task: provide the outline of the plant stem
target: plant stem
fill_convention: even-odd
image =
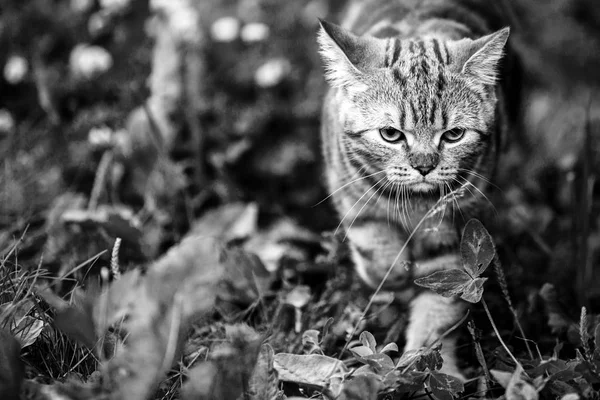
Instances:
[[[515,362],[516,366],[521,366],[520,362],[516,359],[503,340],[499,332],[491,314],[487,305],[484,298],[482,298],[481,301],[482,304],[489,320],[498,338],[498,339],[506,351],[510,356],[513,360]]]

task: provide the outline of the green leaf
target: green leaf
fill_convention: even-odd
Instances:
[[[477,278],[467,284],[464,288],[463,292],[460,297],[464,300],[472,303],[476,303],[480,301],[482,297],[483,293],[483,285],[487,278]]]
[[[376,341],[374,337],[370,332],[366,331],[365,331],[360,334],[360,335],[359,339],[362,344],[370,349],[374,353],[376,353]]]
[[[378,374],[384,374],[394,369],[395,365],[391,358],[385,354],[380,353],[378,354],[374,354],[363,357],[364,362],[365,362],[375,370]]]
[[[337,398],[337,400],[376,400],[378,395],[379,390],[382,386],[381,382],[381,378],[374,374],[368,375],[359,375],[351,378],[343,383],[340,395]]]
[[[466,224],[461,241],[460,248],[464,269],[474,278],[480,276],[487,268],[493,259],[495,254],[495,248],[491,236],[478,219],[472,219]]]
[[[470,276],[465,271],[454,269],[449,270],[438,271],[428,276],[416,279],[414,282],[418,285],[430,289],[439,294],[445,297],[449,297],[460,294],[472,280]]]
[[[384,348],[379,352],[384,353],[393,351],[394,352],[399,352],[399,349],[396,343],[392,342],[384,346]]]
[[[359,358],[363,358],[374,353],[369,347],[365,346],[357,346],[349,349],[353,354],[355,357]]]

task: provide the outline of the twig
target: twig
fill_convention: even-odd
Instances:
[[[93,187],[88,205],[88,210],[91,211],[96,209],[98,205],[99,199],[105,186],[108,173],[109,167],[113,159],[113,152],[109,150],[106,150],[103,155],[98,166],[94,182]]]
[[[522,369],[522,367],[521,363],[516,359],[503,340],[499,332],[491,314],[484,298],[482,298],[481,301],[482,304],[489,320],[496,335],[501,344],[512,359],[515,362],[516,366],[521,366]]]
[[[510,310],[513,315],[514,320],[521,335],[524,340],[526,348],[529,354],[531,360],[534,360],[535,358],[531,349],[529,345],[528,340],[525,334],[510,296],[507,283],[502,266],[500,262],[499,258],[496,253],[493,260],[493,264],[503,296],[508,304]]]

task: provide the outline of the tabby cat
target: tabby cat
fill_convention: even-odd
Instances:
[[[485,202],[490,178],[495,168],[500,140],[509,122],[505,110],[506,96],[499,82],[504,78],[503,62],[509,32],[497,2],[466,0],[367,0],[351,4],[342,27],[322,21],[318,36],[320,51],[330,88],[325,98],[322,127],[322,140],[326,164],[327,183],[348,241],[357,273],[370,286],[377,288],[392,263],[394,267],[385,285],[410,303],[410,316],[406,334],[405,350],[413,350],[430,344],[466,314],[466,303],[454,298],[446,298],[413,286],[414,279],[444,269],[461,268],[459,250],[460,231],[469,217],[477,215]],[[451,335],[442,339],[443,371],[462,378],[455,359],[456,338]],[[402,252],[403,246],[419,222],[432,207],[442,208],[421,223]]]

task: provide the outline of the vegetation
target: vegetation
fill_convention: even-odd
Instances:
[[[460,352],[466,383],[442,373],[439,345],[401,354],[406,315],[398,294],[366,289],[354,275],[342,235],[333,234],[337,222],[321,183],[318,131],[324,83],[314,41],[318,17],[338,15],[343,1],[211,0],[195,1],[153,0],[1,0],[0,5],[0,207],[0,399],[287,399],[522,398],[600,399],[600,297],[598,199],[596,184],[599,103],[593,96],[600,80],[591,68],[599,62],[594,1],[563,1],[535,5],[515,1],[513,40],[524,61],[523,124],[503,153],[486,219],[469,221],[460,244],[464,270],[438,272],[415,283],[444,295],[456,295],[474,304],[471,312],[452,329],[463,337]],[[447,206],[444,198],[426,217],[433,218]],[[564,48],[573,63],[559,57]]]

